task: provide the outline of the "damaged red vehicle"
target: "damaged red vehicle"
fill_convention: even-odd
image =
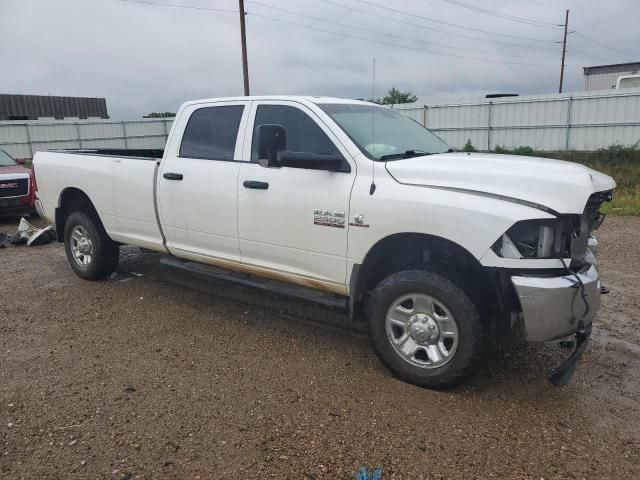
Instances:
[[[35,179],[33,171],[23,166],[24,161],[15,160],[4,150],[0,149],[0,215],[21,215],[34,212],[35,192]]]

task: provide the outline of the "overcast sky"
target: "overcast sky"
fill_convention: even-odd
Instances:
[[[366,0],[245,0],[251,94],[305,94],[360,98],[372,97],[372,57],[376,59],[376,97],[392,86],[417,93],[422,104],[439,99],[456,100],[497,92],[546,93],[557,92],[561,49],[562,31],[550,25],[563,23],[565,8],[571,9],[569,27],[577,32],[569,35],[565,91],[582,90],[582,66],[640,60],[640,2],[636,0],[459,0]],[[195,6],[205,9],[180,8],[112,0],[0,0],[0,93],[39,94],[106,97],[110,116],[115,119],[137,118],[150,111],[175,111],[183,100],[243,94],[238,7],[238,0],[148,0],[152,3]],[[510,18],[499,17],[461,6],[456,3],[489,9]],[[536,25],[513,20],[511,16],[528,19]],[[614,48],[617,52],[591,42],[587,38]],[[388,6],[401,12],[388,11],[376,5]],[[303,14],[295,15],[268,6]],[[233,10],[237,13],[204,9]]]

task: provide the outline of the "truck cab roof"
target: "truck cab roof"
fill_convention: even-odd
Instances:
[[[339,103],[346,104],[354,104],[375,105],[370,102],[359,100],[333,97],[315,96],[289,95],[266,95],[262,96],[248,96],[224,97],[201,99],[184,102],[183,107],[197,104],[218,102],[241,101],[303,101],[318,104],[335,104]]]

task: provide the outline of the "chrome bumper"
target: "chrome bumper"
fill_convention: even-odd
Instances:
[[[584,285],[585,300],[583,300],[576,278],[572,275],[557,277],[538,277],[512,276],[511,279],[519,299],[524,320],[525,338],[531,342],[540,342],[558,339],[577,333],[579,320],[586,327],[591,324],[600,305],[600,286],[599,275],[596,265],[592,265],[586,272],[578,274]]]

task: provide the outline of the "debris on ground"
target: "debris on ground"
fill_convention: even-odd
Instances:
[[[48,226],[44,228],[40,228],[36,227],[30,223],[24,217],[20,219],[17,231],[11,238],[11,244],[19,244],[26,243],[27,246],[43,245],[52,242],[56,237],[56,233],[52,226]]]
[[[7,244],[10,244],[11,242],[11,237],[10,235],[3,232],[0,232],[0,248],[5,248]]]

